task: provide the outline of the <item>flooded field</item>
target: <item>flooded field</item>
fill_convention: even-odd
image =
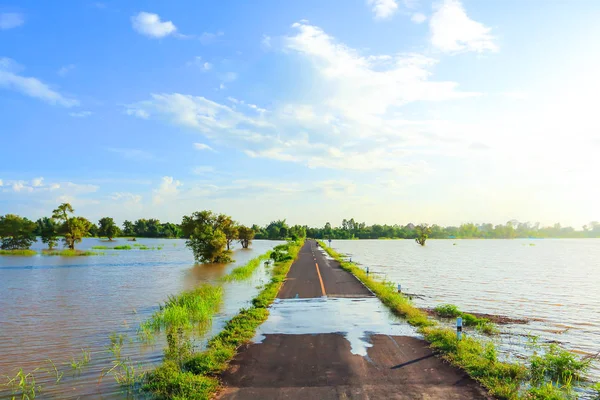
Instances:
[[[530,319],[528,324],[501,325],[500,348],[517,356],[524,349],[525,335],[539,336],[541,342],[557,342],[566,348],[582,354],[595,355],[600,351],[600,239],[546,239],[542,240],[428,240],[424,248],[409,240],[366,240],[332,241],[331,246],[380,277],[402,285],[403,291],[414,295],[415,304],[421,307],[432,307],[444,303],[456,304],[462,311],[505,315],[509,317]],[[597,365],[592,371],[595,381],[600,378]]]
[[[102,377],[114,364],[115,354],[107,349],[111,346],[110,336],[123,339],[121,358],[128,359],[128,364],[139,372],[162,360],[164,339],[160,337],[152,346],[138,342],[136,335],[139,324],[151,315],[167,297],[206,282],[215,282],[234,268],[263,253],[279,243],[272,241],[254,241],[250,250],[236,249],[233,256],[236,262],[228,265],[195,265],[191,251],[186,248],[183,240],[137,239],[137,247],[144,245],[153,250],[97,250],[104,255],[77,257],[41,256],[25,257],[1,256],[0,264],[0,383],[4,383],[6,374],[14,377],[20,367],[26,373],[36,370],[33,374],[36,385],[42,385],[35,397],[43,399],[99,398],[106,399],[127,397],[111,373]],[[196,345],[202,345],[203,338],[211,336],[256,295],[258,286],[267,281],[267,272],[262,265],[250,280],[225,284],[223,304],[210,329],[204,336],[198,336]],[[94,239],[84,239],[77,249],[90,249],[94,246],[113,246],[135,243],[118,240],[111,243]],[[8,397],[9,393],[0,388],[0,398]],[[54,371],[53,362],[59,372]]]

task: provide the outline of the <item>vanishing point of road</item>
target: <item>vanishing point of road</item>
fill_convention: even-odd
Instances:
[[[350,399],[492,399],[485,390],[464,372],[451,366],[433,354],[424,341],[414,337],[375,334],[371,335],[367,356],[351,354],[350,344],[343,334],[345,326],[339,326],[339,333],[315,334],[266,334],[262,343],[252,343],[244,345],[221,377],[225,388],[218,398],[230,400],[307,399],[317,400]],[[366,298],[374,296],[356,277],[340,268],[339,263],[328,259],[317,248],[316,241],[306,241],[288,274],[285,282],[278,295],[278,299],[335,297]],[[324,321],[328,315],[320,315]]]

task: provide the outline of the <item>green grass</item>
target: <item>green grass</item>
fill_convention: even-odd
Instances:
[[[15,250],[0,250],[0,255],[19,256],[34,256],[34,255],[38,254],[37,251],[29,249],[17,249]]]
[[[110,249],[117,250],[131,250],[132,248],[131,246],[127,245],[121,245],[113,247]]]
[[[151,318],[143,323],[141,327],[142,331],[152,330],[157,331],[170,328],[180,328],[189,329],[195,326],[204,327],[208,326],[214,314],[218,309],[222,300],[223,291],[221,287],[205,284],[193,290],[182,293],[176,296],[171,296],[164,305],[160,306],[159,310],[153,314]]]
[[[91,251],[81,250],[76,250],[65,249],[61,250],[43,250],[42,254],[48,256],[60,256],[67,257],[86,256],[90,256],[101,255],[104,253],[100,253]]]
[[[262,262],[268,258],[268,254],[264,254],[260,256],[250,260],[246,265],[236,268],[226,275],[221,280],[225,282],[232,281],[241,281],[247,279],[252,276],[255,270],[260,266]]]
[[[286,252],[293,258],[276,263],[271,271],[272,276],[271,280],[253,300],[252,307],[242,310],[228,322],[222,331],[209,341],[204,351],[197,353],[191,353],[184,359],[177,359],[167,358],[163,364],[148,375],[144,389],[153,394],[155,398],[168,399],[187,399],[202,400],[211,399],[219,388],[219,382],[216,375],[225,370],[229,362],[235,355],[239,347],[252,339],[258,327],[268,318],[269,312],[267,308],[274,300],[289,270],[301,247],[302,243],[298,242],[291,242],[286,247]],[[252,271],[248,272],[248,263],[241,272],[237,272],[232,280],[243,278],[259,266],[249,267]],[[267,257],[262,256],[252,260],[249,265],[259,259],[258,263]],[[173,350],[166,350],[168,355]]]
[[[443,304],[435,307],[434,311],[440,318],[456,318],[461,317],[463,320],[463,325],[466,327],[473,327],[479,331],[486,334],[497,334],[499,329],[489,320],[485,318],[479,318],[474,315],[460,311],[457,306],[450,304]]]
[[[352,263],[344,261],[341,255],[320,241],[320,244],[330,256],[340,262],[342,268],[352,273],[368,287],[387,306],[395,313],[405,318],[422,333],[432,349],[453,365],[462,369],[488,389],[491,394],[501,399],[571,399],[571,382],[582,378],[591,363],[590,359],[581,359],[572,354],[555,346],[550,346],[543,355],[535,355],[531,359],[529,368],[524,364],[498,361],[496,346],[491,342],[478,340],[465,334],[459,341],[454,330],[442,327],[435,321],[428,319],[426,314],[417,308],[401,294],[397,293],[390,283],[374,281],[366,272]],[[450,319],[462,315],[464,323],[485,331],[485,321],[467,313],[463,313],[454,305],[443,305],[436,308],[437,312]],[[595,386],[600,390],[600,385]],[[490,326],[495,327],[488,321]]]
[[[96,245],[98,246],[92,246],[92,249],[99,249],[104,250],[109,249],[109,247],[101,245]]]

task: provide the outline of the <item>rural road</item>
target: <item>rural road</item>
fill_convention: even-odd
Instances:
[[[221,377],[225,389],[219,395],[219,399],[291,399],[324,399],[492,399],[485,390],[465,373],[449,365],[433,355],[425,342],[414,337],[373,334],[368,338],[373,347],[368,347],[366,356],[353,354],[350,343],[343,334],[346,326],[339,326],[339,333],[291,334],[265,334],[262,343],[250,343],[242,348]],[[278,295],[278,299],[305,299],[326,297],[331,298],[373,298],[371,292],[351,274],[341,269],[337,261],[327,260],[314,241],[307,241],[292,266]],[[333,319],[333,315],[315,315],[315,324]]]

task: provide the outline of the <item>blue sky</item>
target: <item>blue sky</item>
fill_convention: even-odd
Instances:
[[[70,201],[78,213],[94,220],[106,215],[122,220],[145,217],[178,222],[184,214],[205,208],[225,213],[244,223],[263,223],[283,217],[294,223],[321,225],[352,217],[372,223],[439,223],[528,221],[579,226],[600,218],[599,154],[600,132],[596,106],[600,87],[599,2],[531,1],[305,0],[299,1],[58,2],[16,1],[0,5],[0,214],[16,213],[35,218],[48,215],[59,202]]]

